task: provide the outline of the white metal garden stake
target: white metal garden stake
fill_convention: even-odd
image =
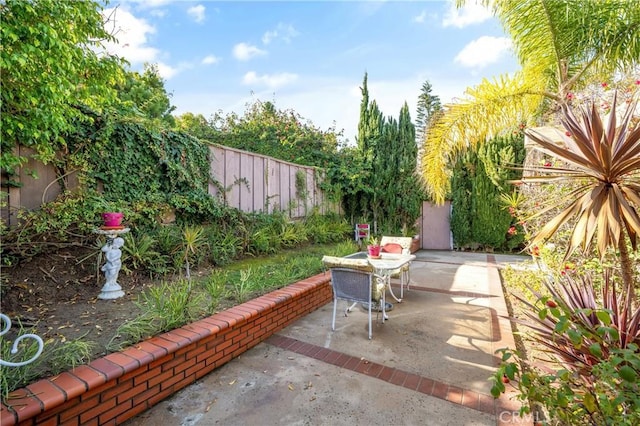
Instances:
[[[29,359],[25,361],[19,362],[13,362],[7,361],[0,359],[0,365],[5,366],[14,367],[18,367],[26,365],[34,361],[39,357],[43,350],[44,344],[42,338],[34,334],[29,333],[29,334],[20,335],[14,342],[11,350],[11,354],[14,354],[18,352],[18,346],[21,341],[29,338],[33,339],[37,342],[38,348],[37,352]],[[10,330],[11,326],[11,321],[9,317],[1,313],[0,314],[0,320],[4,325],[0,333],[0,337],[6,333]]]

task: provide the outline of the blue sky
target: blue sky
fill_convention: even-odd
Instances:
[[[376,100],[384,114],[397,117],[404,102],[408,103],[413,119],[422,84],[427,80],[432,84],[434,93],[445,103],[462,96],[466,88],[477,85],[484,77],[489,78],[515,71],[518,66],[499,22],[473,0],[463,10],[456,10],[450,1],[244,1],[112,0],[105,12],[110,18],[105,27],[117,37],[119,43],[107,45],[108,51],[128,59],[133,70],[142,70],[144,62],[157,64],[177,113],[192,112],[209,118],[215,112],[243,114],[248,103],[257,100],[274,102],[278,109],[292,109],[324,131],[335,125],[336,130],[344,130],[344,138],[354,143],[358,119],[363,75],[367,71],[370,98]]]

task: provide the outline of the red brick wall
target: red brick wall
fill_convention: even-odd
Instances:
[[[70,371],[32,384],[11,394],[9,405],[0,405],[0,425],[117,425],[140,413],[246,351],[288,325],[332,300],[329,273],[314,276],[186,326],[158,336],[117,353],[113,353]]]

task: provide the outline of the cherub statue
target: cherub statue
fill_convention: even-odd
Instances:
[[[101,248],[106,257],[106,263],[100,268],[105,274],[106,282],[105,286],[112,286],[117,285],[117,279],[119,271],[122,265],[121,258],[122,253],[120,248],[124,245],[124,239],[119,237],[118,237],[113,240],[111,244],[107,244]]]

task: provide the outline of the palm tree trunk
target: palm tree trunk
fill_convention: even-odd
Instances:
[[[627,248],[626,239],[623,234],[619,240],[618,247],[620,253],[621,275],[622,273],[623,286],[626,290],[628,298],[627,299],[627,306],[629,314],[633,304],[637,302],[635,295],[634,268]]]

